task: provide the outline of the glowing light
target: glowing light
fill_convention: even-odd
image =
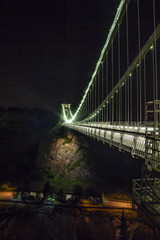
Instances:
[[[66,115],[65,108],[65,107],[66,106],[62,105],[63,114],[65,122],[67,123],[71,123],[72,121],[72,119],[68,119]]]
[[[154,128],[152,127],[147,128],[148,131],[154,131]]]
[[[146,130],[146,128],[145,127],[141,127],[140,130]]]
[[[153,44],[150,48],[152,50],[154,48]]]
[[[108,34],[106,41],[102,50],[98,61],[96,65],[94,73],[92,75],[91,80],[90,80],[84,95],[83,96],[81,101],[79,105],[74,114],[75,115],[69,114],[71,115],[71,119],[68,119],[66,116],[66,114],[64,108],[63,109],[64,120],[68,123],[70,123],[74,120],[75,120],[86,98],[88,93],[90,90],[93,82],[96,76],[101,64],[103,63],[102,59],[103,59],[105,53],[107,48],[108,48],[112,35],[112,34],[116,27],[120,16],[125,5],[126,0],[121,0],[121,1],[118,8],[113,22]]]

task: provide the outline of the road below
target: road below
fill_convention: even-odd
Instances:
[[[0,192],[0,200],[9,200],[13,198],[12,195],[13,197],[13,192],[5,191],[4,192]]]
[[[119,200],[111,199],[105,199],[103,202],[103,206],[101,207],[117,208],[123,208],[132,209],[132,202],[130,201]],[[1,201],[5,200],[5,201],[13,199],[13,192],[5,191],[1,192],[0,193],[0,199]],[[93,205],[88,204],[84,205],[86,204],[82,205],[84,204],[81,205],[87,207],[91,207]],[[99,207],[98,204],[97,207]]]
[[[116,200],[104,200],[103,202],[103,206],[117,208],[131,208],[132,210],[132,202],[130,201]]]

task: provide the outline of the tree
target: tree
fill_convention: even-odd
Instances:
[[[83,190],[81,186],[79,185],[74,185],[73,189],[72,200],[75,202],[73,203],[78,203],[82,197],[83,195]]]
[[[50,183],[51,182],[47,181],[44,186],[43,195],[44,199],[45,198],[49,195],[51,191],[49,190],[51,190]]]
[[[97,191],[97,189],[90,187],[88,188],[86,188],[85,193],[85,197],[89,200],[95,203],[102,203],[102,194],[101,193]]]
[[[120,238],[118,239],[123,240],[127,240],[128,239],[127,226],[126,220],[124,215],[124,211],[123,209],[121,218],[120,233]]]
[[[61,189],[60,188],[56,195],[56,200],[63,203],[65,202],[66,198],[64,191]]]

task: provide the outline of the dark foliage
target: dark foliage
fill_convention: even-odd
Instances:
[[[43,195],[45,199],[51,192],[51,188],[50,183],[51,182],[47,181],[44,186]]]
[[[61,189],[59,189],[56,195],[56,200],[60,202],[65,203],[66,199],[66,197],[64,191]]]
[[[120,230],[120,238],[118,239],[123,240],[127,240],[128,239],[127,226],[126,220],[124,215],[124,211],[122,211],[121,221]]]
[[[74,186],[73,189],[72,197],[73,203],[78,203],[82,197],[83,195],[83,190],[81,186],[77,184],[77,185]]]
[[[39,144],[43,138],[48,132],[58,121],[55,116],[53,112],[36,108],[32,109],[24,108],[10,107],[6,108],[0,107],[0,166],[1,164],[0,173],[0,183],[8,182],[12,185],[22,182],[22,180],[27,183],[31,178],[30,171],[33,167],[36,157],[38,149]]]

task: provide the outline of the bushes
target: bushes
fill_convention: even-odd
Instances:
[[[77,184],[77,185],[74,186],[73,189],[72,199],[73,203],[78,203],[81,199],[83,195],[83,190],[81,186]]]
[[[15,187],[10,187],[9,184],[5,184],[7,183],[0,185],[0,191],[11,191],[15,190]]]
[[[73,141],[72,140],[72,139],[67,137],[67,135],[64,139],[63,145],[67,144]]]
[[[21,194],[18,192],[13,192],[13,196],[12,194],[13,198],[13,199],[20,200],[21,198]]]
[[[85,158],[85,154],[83,154],[83,156],[72,164],[72,162],[69,163],[67,167],[68,172],[72,171],[76,168],[80,167],[81,163],[82,162],[83,162]]]
[[[102,203],[102,193],[101,193],[95,189],[91,187],[89,189],[88,187],[85,191],[85,198],[89,200],[91,203],[96,204]]]
[[[65,203],[66,200],[66,196],[63,190],[61,189],[60,188],[56,195],[56,200],[59,202]]]

